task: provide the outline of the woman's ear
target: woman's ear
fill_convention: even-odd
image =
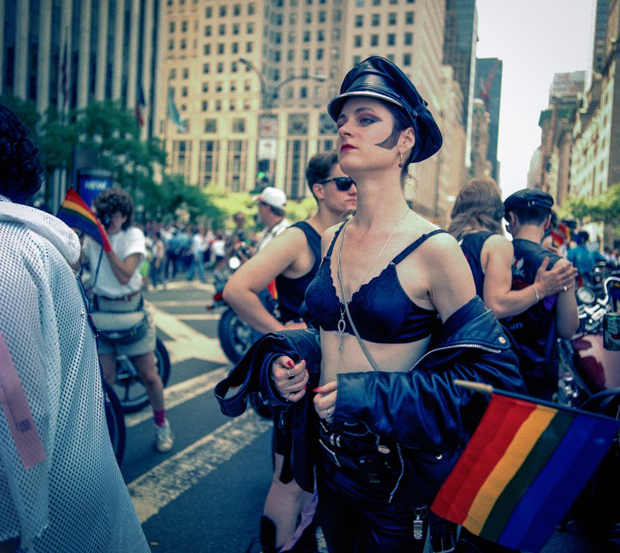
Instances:
[[[414,147],[416,140],[414,131],[412,127],[408,127],[408,128],[401,132],[399,140],[399,146],[401,147],[401,151],[406,152],[410,151]]]

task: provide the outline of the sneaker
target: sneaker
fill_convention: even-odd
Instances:
[[[167,419],[161,427],[156,427],[156,442],[155,446],[158,451],[162,453],[169,452],[172,448],[174,444],[174,439],[173,434],[171,430],[170,425]]]

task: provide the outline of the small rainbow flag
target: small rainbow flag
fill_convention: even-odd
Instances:
[[[431,508],[440,517],[463,526],[474,534],[507,547],[532,552],[540,551],[588,481],[617,437],[620,421],[586,412],[562,407],[549,403],[534,402],[528,398],[496,391],[492,397],[483,418],[458,462],[439,492]]]
[[[70,227],[81,231],[90,236],[100,244],[105,249],[109,243],[107,236],[100,222],[88,206],[77,193],[73,188],[69,188],[56,216]]]

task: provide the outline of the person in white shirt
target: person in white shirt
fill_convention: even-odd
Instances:
[[[286,194],[281,190],[271,187],[265,187],[258,196],[252,198],[257,201],[260,221],[264,228],[262,233],[255,247],[255,253],[257,253],[269,243],[269,241],[290,226],[290,222],[285,218],[285,207],[287,200]]]
[[[117,188],[110,188],[102,192],[95,198],[93,207],[106,228],[112,251],[104,251],[98,243],[87,237],[83,245],[82,256],[89,260],[92,277],[91,284],[95,310],[111,312],[131,312],[143,309],[144,301],[141,295],[142,283],[140,269],[146,254],[146,249],[144,233],[133,225],[133,200],[127,192]],[[154,324],[147,310],[149,329],[141,340],[127,344],[111,343],[99,339],[99,355],[105,379],[111,384],[115,382],[116,356],[122,354],[132,358],[144,383],[153,411],[156,430],[156,449],[161,453],[171,451],[174,442],[169,423],[165,416],[163,384],[156,368],[154,353],[156,341]]]
[[[146,553],[150,551],[113,452],[106,423],[103,392],[94,331],[89,322],[87,302],[71,266],[77,263],[80,253],[78,236],[60,219],[23,204],[37,192],[41,184],[42,169],[37,158],[37,149],[23,126],[11,111],[0,104],[0,329],[0,378],[2,391],[0,405],[0,551],[14,553],[110,553],[119,552]]]
[[[206,282],[204,267],[204,256],[209,247],[204,227],[200,226],[197,232],[193,235],[190,248],[191,262],[186,279],[189,281],[193,280],[195,273],[197,272],[200,279],[203,283]]]

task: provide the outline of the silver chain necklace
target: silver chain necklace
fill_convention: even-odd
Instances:
[[[357,288],[352,294],[353,295],[358,292],[361,287],[380,258],[395,233],[410,212],[409,207],[404,215],[399,221],[392,231],[382,248]],[[339,278],[341,295],[344,303],[348,303],[343,283],[341,264],[341,259],[347,228],[350,221],[348,221],[345,225],[342,231],[341,241],[338,253],[337,269]],[[345,310],[340,308],[341,317],[337,324],[337,328],[339,336],[339,351],[343,351],[343,336],[346,328],[345,315]]]

